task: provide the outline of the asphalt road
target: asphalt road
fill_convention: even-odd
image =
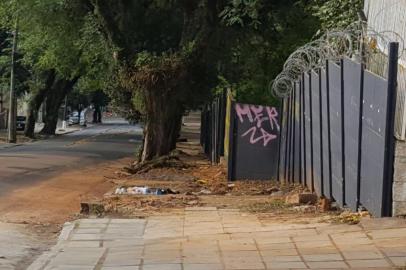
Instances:
[[[69,134],[27,144],[6,148],[0,146],[0,196],[12,191],[14,189],[32,185],[64,171],[73,170],[106,161],[110,161],[134,155],[137,147],[141,139],[142,129],[138,126],[129,125],[122,121],[116,120],[101,125],[97,125]]]

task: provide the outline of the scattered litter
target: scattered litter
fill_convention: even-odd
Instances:
[[[132,187],[120,187],[115,190],[115,194],[118,195],[162,195],[175,194],[180,193],[169,188],[166,189],[158,188],[140,187],[134,186]]]
[[[293,209],[299,212],[306,213],[315,213],[317,211],[317,207],[313,205],[300,205],[302,206],[297,206],[293,207]]]
[[[207,181],[205,180],[199,179],[201,180],[197,180],[197,184],[204,185],[208,184],[207,183]]]

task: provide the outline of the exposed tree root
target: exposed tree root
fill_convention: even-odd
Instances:
[[[191,167],[193,166],[182,161],[179,157],[179,152],[177,151],[173,151],[172,153],[166,156],[162,156],[149,161],[135,163],[129,167],[125,167],[124,169],[129,173],[133,174],[146,173],[151,170],[153,169],[160,168],[175,168],[182,169]]]

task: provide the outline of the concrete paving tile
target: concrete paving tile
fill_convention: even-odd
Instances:
[[[224,240],[231,239],[231,236],[228,234],[208,234],[206,235],[188,235],[187,237],[192,241],[201,240],[203,237],[206,240]]]
[[[256,229],[260,227],[248,227],[243,226],[241,227],[232,227],[224,228],[224,233],[241,233],[246,232],[248,233],[257,231],[258,230]]]
[[[384,259],[369,259],[365,260],[347,260],[348,264],[353,268],[375,268],[390,267],[391,265]]]
[[[79,229],[103,229],[107,228],[108,224],[106,223],[92,223],[84,224],[80,223],[77,227]]]
[[[139,254],[131,252],[116,252],[112,253],[110,251],[107,255],[103,264],[103,266],[133,266],[140,265],[141,263],[141,256],[140,252]]]
[[[181,247],[181,242],[174,242],[168,243],[160,242],[162,243],[146,244],[145,245],[145,252],[147,253],[151,253],[159,251],[180,251]]]
[[[337,254],[321,254],[307,255],[303,255],[304,260],[308,262],[318,262],[335,261],[339,261],[343,260],[343,258],[340,254],[336,253]]]
[[[347,253],[354,252],[379,252],[379,251],[376,246],[372,244],[364,245],[357,245],[345,244],[347,245],[342,245],[337,247],[343,252],[349,252]]]
[[[385,256],[392,257],[406,257],[406,245],[405,247],[397,248],[383,248],[382,251],[387,255]]]
[[[230,270],[260,270],[265,269],[265,267],[263,263],[259,261],[257,262],[249,261],[242,259],[241,260],[235,261],[225,261],[225,269]]]
[[[92,240],[96,241],[102,240],[103,234],[73,234],[70,239],[74,241],[87,241]]]
[[[124,233],[128,235],[133,235],[142,236],[144,232],[144,229],[142,228],[138,228],[130,227],[132,228],[114,227],[115,228],[108,227],[105,231],[104,233],[109,234],[122,234]]]
[[[326,248],[330,247],[334,247],[330,240],[328,241],[323,240],[321,241],[312,241],[300,242],[296,242],[296,246],[300,249],[301,248],[322,248],[326,247]]]
[[[107,248],[118,247],[133,247],[142,246],[144,245],[144,241],[142,239],[138,239],[134,240],[135,239],[130,240],[124,239],[120,239],[122,240],[108,240],[102,241],[103,248],[104,247],[109,247]]]
[[[97,248],[101,246],[101,242],[99,241],[71,241],[67,243],[66,242],[66,247],[71,248]]]
[[[330,242],[330,239],[328,235],[312,235],[310,236],[297,236],[293,237],[293,241],[296,242],[308,242],[321,241],[325,241]]]
[[[383,258],[383,254],[378,251],[353,251],[349,252],[343,251],[345,252],[342,252],[344,257],[348,260],[354,260],[358,259],[362,260],[369,259],[379,259]]]
[[[261,253],[264,258],[266,257],[279,256],[293,256],[298,255],[298,253],[296,249],[279,249],[275,250],[261,250]]]
[[[90,249],[86,251],[76,252],[61,252],[57,254],[57,255],[52,261],[50,265],[54,266],[63,265],[71,265],[88,266],[92,266],[96,265],[100,258],[101,258],[105,251],[105,249],[98,249],[96,250]]]
[[[119,233],[106,233],[102,234],[102,240],[112,240],[129,239],[142,239],[142,234],[128,234],[124,231],[123,231]]]
[[[259,250],[270,250],[287,249],[294,249],[295,247],[296,246],[292,243],[274,243],[260,244],[258,243]]]
[[[223,264],[192,264],[184,263],[183,266],[183,270],[222,270],[224,269],[222,265]]]
[[[140,270],[140,266],[104,266],[100,269],[103,270]]]
[[[327,254],[332,254],[340,252],[334,247],[321,247],[319,248],[303,248],[299,249],[299,252],[303,255],[309,255],[320,254],[318,255]]]
[[[144,224],[146,223],[146,219],[112,219],[110,223],[111,224],[138,224],[136,225],[140,224]]]
[[[228,251],[253,251],[257,250],[257,247],[253,239],[235,239],[231,240],[223,240],[219,241],[219,245],[221,250]]]
[[[95,268],[92,266],[84,266],[60,265],[53,265],[55,266],[50,265],[52,266],[48,266],[43,270],[92,270]],[[13,268],[9,268],[11,269],[15,269],[14,266]],[[2,269],[4,268],[0,268],[0,269],[4,270]],[[6,268],[4,269],[5,270],[6,270]]]
[[[183,263],[190,264],[221,264],[221,259],[219,254],[205,254],[207,255],[201,254],[196,254],[192,255],[183,255]]]
[[[332,261],[328,262],[309,262],[307,263],[310,269],[345,269],[349,268],[345,262],[341,261]]]
[[[267,269],[307,269],[307,266],[302,262],[267,262],[266,265]]]
[[[110,219],[81,219],[77,221],[82,225],[85,224],[106,224],[110,222]]]
[[[180,252],[181,251],[169,250],[171,251],[166,251],[160,250],[162,251],[146,252],[143,256],[144,260],[144,264],[176,264],[181,263],[182,258]]]
[[[301,262],[302,260],[300,256],[295,256],[296,255],[292,256],[263,256],[263,260],[266,262]]]
[[[397,228],[395,229],[391,229],[377,230],[373,230],[368,233],[373,239],[392,238],[406,237],[406,228]]]
[[[343,234],[351,232],[361,232],[363,229],[359,226],[350,225],[344,224],[333,224],[335,225],[330,224],[327,226],[317,227],[316,229],[320,235],[339,234]]]
[[[273,244],[288,243],[292,243],[291,239],[288,237],[272,237],[265,235],[259,235],[255,234],[254,238],[258,244]]]
[[[142,266],[142,269],[145,270],[182,270],[182,268],[181,264],[146,264]]]
[[[389,257],[389,258],[393,263],[395,265],[399,267],[405,267],[406,269],[406,256],[402,256],[404,257]]]
[[[388,248],[392,247],[403,248],[405,251],[406,249],[406,237],[402,238],[396,238],[380,239],[376,239],[373,241],[376,246],[384,248]]]
[[[79,228],[73,231],[74,234],[99,234],[101,233],[103,229],[101,228]]]

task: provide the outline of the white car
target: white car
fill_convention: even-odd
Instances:
[[[80,119],[79,117],[79,113],[78,111],[74,111],[69,117],[68,122],[69,125],[74,125],[78,124],[83,126],[86,125],[86,121],[87,122],[85,117],[86,113],[86,109],[81,112]]]

